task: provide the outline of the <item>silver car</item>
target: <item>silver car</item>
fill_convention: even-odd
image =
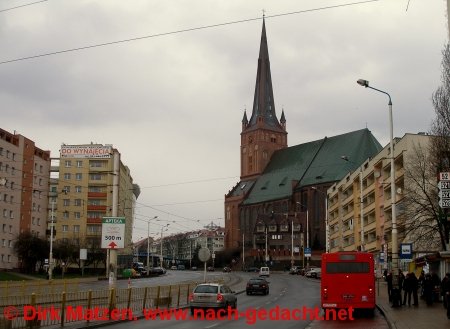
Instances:
[[[200,284],[194,289],[192,294],[189,297],[189,303],[191,314],[194,314],[194,310],[198,308],[211,308],[218,309],[220,308],[227,309],[229,305],[230,307],[235,308],[237,307],[237,298],[234,291],[231,290],[227,285],[215,283],[203,283],[205,284]]]

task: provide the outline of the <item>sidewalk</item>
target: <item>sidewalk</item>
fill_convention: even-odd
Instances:
[[[419,298],[419,306],[404,306],[393,308],[389,302],[387,291],[387,285],[383,280],[379,283],[377,283],[376,291],[377,295],[377,306],[384,315],[389,325],[393,329],[420,329],[424,328],[431,329],[441,329],[450,327],[450,320],[447,319],[446,312],[441,302],[435,303],[431,306],[427,306],[424,300]]]

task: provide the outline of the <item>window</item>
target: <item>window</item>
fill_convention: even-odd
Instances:
[[[66,206],[70,206],[70,199],[64,199],[63,201],[63,205]]]
[[[77,232],[76,233],[80,231],[80,225],[74,225],[73,228],[73,232]]]
[[[6,218],[7,218],[7,209],[3,209],[3,217]]]
[[[368,273],[369,271],[369,263],[365,262],[339,262],[337,263],[327,263],[326,266],[326,272],[329,273]]]
[[[90,174],[90,180],[102,180],[102,175],[100,174]]]
[[[70,186],[64,186],[63,189],[64,192],[65,190],[65,193],[69,193],[70,191]]]
[[[63,219],[69,219],[69,212],[68,211],[64,211],[63,214]]]
[[[76,173],[75,178],[77,180],[82,180],[82,173]]]
[[[15,175],[15,167],[12,167],[11,170],[11,175]]]
[[[75,186],[75,192],[77,193],[81,193],[82,191],[82,187],[80,186]]]
[[[66,180],[70,180],[71,178],[71,174],[69,173],[64,173],[64,179]]]
[[[82,200],[80,199],[75,199],[74,201],[74,205],[77,206],[81,206],[82,204]]]
[[[81,168],[83,165],[83,161],[81,160],[77,160],[76,162],[76,166],[77,168]]]
[[[37,221],[37,225],[40,226],[40,218],[38,218]]]
[[[62,225],[62,231],[64,232],[68,232],[69,228],[68,225]]]
[[[14,218],[14,214],[12,210],[10,210],[9,214],[9,218],[12,219]]]
[[[66,168],[70,168],[71,166],[71,161],[69,160],[65,160],[65,166]]]
[[[74,218],[76,219],[80,219],[81,217],[81,213],[79,212],[74,212]]]

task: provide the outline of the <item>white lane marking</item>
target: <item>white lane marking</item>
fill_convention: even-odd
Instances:
[[[218,323],[211,325],[203,328],[207,329],[212,328],[220,324]]]

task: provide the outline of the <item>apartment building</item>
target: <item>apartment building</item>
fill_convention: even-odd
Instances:
[[[62,144],[60,152],[60,159],[55,159],[55,166],[52,166],[52,170],[57,172],[58,179],[52,180],[49,205],[52,210],[48,213],[51,222],[52,213],[55,224],[54,243],[70,243],[93,252],[100,249],[100,245],[103,217],[125,217],[125,229],[124,253],[131,253],[132,249],[131,237],[133,224],[133,213],[136,199],[139,195],[139,187],[134,184],[129,168],[121,161],[119,151],[111,145],[94,144],[72,145]]]
[[[343,179],[331,186],[328,190],[328,210],[329,240],[331,252],[339,251],[364,250],[376,254],[377,263],[385,267],[388,263],[384,255],[390,254],[392,239],[391,177],[391,155],[390,148],[388,144],[382,151],[372,158],[368,159],[357,169],[347,174]],[[401,138],[395,139],[394,147],[395,207],[398,235],[398,243],[413,243],[413,251],[418,252],[429,252],[429,246],[425,246],[417,237],[418,231],[409,230],[409,224],[404,197],[405,193],[405,187],[412,187],[404,170],[410,168],[417,159],[417,150],[427,150],[431,136],[423,134],[406,134]],[[352,161],[344,153],[341,161]]]
[[[35,146],[35,142],[19,134],[13,133],[0,129],[0,247],[0,270],[13,269],[19,267],[17,256],[14,254],[13,245],[19,234],[25,232],[29,232],[35,236],[44,238],[46,231],[47,210],[48,200],[47,196],[49,180],[50,156],[50,151],[45,151]]]

